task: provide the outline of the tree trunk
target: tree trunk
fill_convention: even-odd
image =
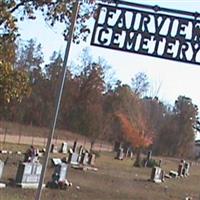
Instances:
[[[136,159],[134,163],[134,166],[137,167],[141,167],[142,166],[141,157],[141,148],[137,148],[136,151]]]

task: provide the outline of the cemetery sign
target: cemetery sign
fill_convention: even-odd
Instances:
[[[173,60],[200,65],[200,21],[199,14],[195,13],[189,16],[185,15],[174,14],[174,10],[170,14],[170,9],[166,9],[168,12],[158,12],[158,10],[150,11],[143,9],[137,9],[133,6],[125,7],[122,5],[115,6],[111,5],[99,4],[96,20],[94,27],[91,43],[93,45],[112,49],[135,53],[157,57]]]

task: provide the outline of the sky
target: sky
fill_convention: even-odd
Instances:
[[[199,92],[200,80],[200,65],[186,64],[180,62],[140,55],[133,53],[129,53],[115,50],[107,49],[100,47],[91,46],[90,41],[91,37],[88,37],[87,42],[77,45],[73,44],[70,50],[69,59],[68,63],[75,62],[80,54],[83,48],[89,47],[91,53],[94,58],[103,57],[112,68],[115,73],[116,78],[120,80],[124,83],[130,84],[132,78],[139,72],[144,72],[148,77],[152,86],[149,91],[149,95],[156,96],[161,100],[167,104],[173,104],[179,95],[184,95],[191,98],[194,104],[196,104],[200,109],[200,96]],[[64,41],[60,31],[60,27],[52,28],[39,17],[38,20],[31,20],[19,22],[19,31],[23,40],[34,39],[39,43],[41,43],[45,58],[46,63],[54,51],[61,51],[64,56],[64,51],[67,43]],[[197,0],[134,0],[134,3],[138,3],[150,5],[157,5],[161,7],[170,8],[194,12],[199,11],[200,13],[200,2]]]

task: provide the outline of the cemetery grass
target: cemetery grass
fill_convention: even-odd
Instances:
[[[116,160],[114,158],[115,154],[103,152],[96,161],[97,172],[93,171],[86,171],[76,170],[72,168],[69,169],[67,178],[74,184],[66,190],[61,190],[45,188],[42,193],[42,200],[117,200],[181,200],[190,195],[195,200],[200,200],[200,165],[193,163],[189,177],[176,179],[169,179],[165,182],[160,184],[153,183],[147,180],[150,178],[151,170],[150,168],[139,168],[133,167],[134,160],[126,159],[122,161]],[[0,155],[0,159],[4,161],[7,160],[6,164],[4,168],[2,180],[10,184],[4,189],[0,189],[0,200],[34,200],[34,197],[36,190],[18,188],[13,185],[12,184],[15,178],[17,169],[18,162],[23,159],[23,155],[11,154],[8,159],[8,155]],[[167,173],[170,170],[177,170],[178,161],[180,160],[172,158],[162,158],[163,168]],[[45,184],[50,180],[53,169],[49,161],[48,170],[45,179]],[[52,155],[51,153],[51,157],[63,157],[63,154],[58,154]],[[154,159],[160,159],[159,157]],[[16,148],[21,148],[17,146]]]

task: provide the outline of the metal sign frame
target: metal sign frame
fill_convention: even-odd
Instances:
[[[200,14],[196,12],[194,13],[185,11],[163,8],[157,6],[153,6],[131,3],[130,2],[118,1],[118,4],[114,5],[102,4],[98,4],[98,10],[91,41],[91,45],[128,52],[151,56],[161,58],[192,64],[200,65]],[[128,15],[133,23],[132,25],[129,21],[129,27],[127,27]]]

